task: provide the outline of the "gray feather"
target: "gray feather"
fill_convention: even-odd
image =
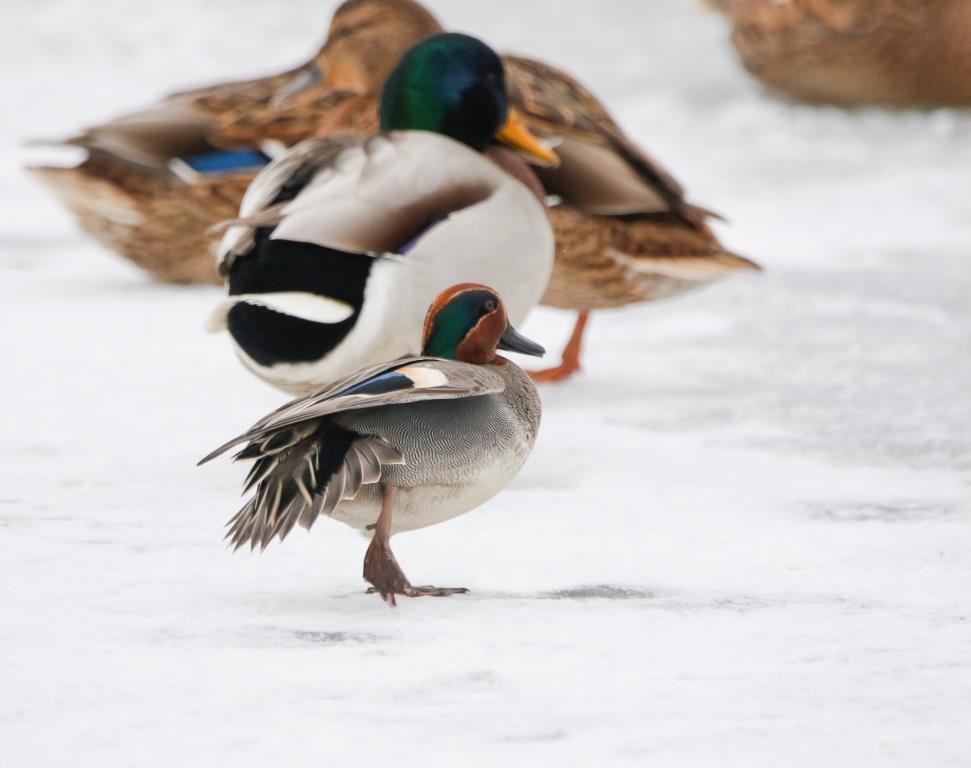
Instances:
[[[316,429],[302,429],[303,439],[283,450],[278,450],[276,445],[270,446],[271,453],[260,457],[250,475],[258,474],[255,494],[229,522],[227,537],[236,549],[248,542],[251,549],[265,549],[273,538],[284,539],[297,524],[309,530],[321,515],[331,515],[341,501],[355,498],[363,486],[380,482],[383,466],[404,463],[403,454],[377,437],[360,437],[351,444],[339,469],[328,479],[321,478],[316,462],[320,454]],[[254,445],[269,445],[265,440]]]
[[[355,498],[363,486],[378,483],[384,467],[406,463],[402,452],[376,436],[361,436],[351,443],[340,467],[328,478],[320,472],[320,422],[337,414],[371,410],[380,406],[472,397],[501,392],[506,386],[502,376],[486,367],[435,358],[411,357],[369,368],[306,397],[291,401],[255,424],[253,428],[208,455],[201,464],[241,443],[248,443],[236,458],[257,460],[246,479],[245,489],[257,488],[253,497],[230,522],[227,537],[236,548],[249,541],[251,548],[266,546],[274,537],[285,538],[297,523],[308,530],[321,515],[331,515],[341,502]],[[365,387],[352,395],[346,393],[371,378],[389,372],[400,373],[400,386],[394,389],[378,388],[372,394]]]
[[[410,357],[368,368],[304,397],[291,401],[254,424],[247,432],[231,440],[210,453],[198,463],[203,464],[241,443],[263,442],[285,428],[335,414],[358,409],[423,401],[468,397],[503,392],[505,384],[501,376],[487,367],[429,357]],[[340,394],[373,377],[391,371],[399,371],[404,368],[413,369],[416,377],[424,377],[428,383],[423,386],[418,384],[377,394]],[[241,455],[250,451],[248,446]]]
[[[361,461],[363,475],[362,480],[363,484],[368,484],[377,482],[381,475],[381,463],[372,447],[371,449],[370,441],[362,440],[358,447],[358,455]]]

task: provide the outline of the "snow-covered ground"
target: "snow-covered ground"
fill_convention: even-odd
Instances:
[[[327,521],[260,556],[228,553],[221,539],[223,522],[235,511],[242,469],[225,462],[197,470],[198,457],[282,401],[238,366],[225,339],[201,331],[217,290],[161,287],[80,236],[52,200],[18,171],[21,138],[55,135],[151,99],[172,87],[289,65],[316,47],[334,2],[37,0],[8,6],[1,29],[0,226],[0,765],[516,765],[959,766],[971,762],[971,397],[971,116],[950,112],[927,114],[847,113],[769,101],[734,63],[721,20],[688,0],[432,2],[441,18],[504,49],[528,52],[567,66],[601,93],[625,126],[683,179],[697,201],[726,213],[725,241],[767,266],[765,275],[735,280],[678,301],[594,316],[583,377],[544,391],[545,421],[535,453],[516,483],[480,510],[448,524],[395,539],[397,555],[415,581],[469,586],[470,596],[405,602],[393,612],[362,590],[363,537]],[[567,315],[542,311],[528,324],[527,333],[556,349],[569,328]]]

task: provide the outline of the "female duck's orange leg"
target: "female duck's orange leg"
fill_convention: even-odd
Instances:
[[[560,365],[539,371],[530,371],[529,375],[535,382],[549,382],[562,381],[580,370],[580,357],[582,338],[589,316],[589,311],[581,311],[578,315],[577,320],[570,338],[563,352]]]

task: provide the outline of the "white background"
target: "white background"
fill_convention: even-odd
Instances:
[[[259,555],[229,554],[221,540],[223,524],[236,509],[243,468],[225,461],[197,470],[195,460],[281,402],[281,396],[242,371],[224,337],[203,335],[203,321],[219,290],[162,287],[81,236],[45,191],[19,172],[24,138],[58,136],[186,85],[290,66],[317,48],[334,3],[327,0],[6,1],[0,32],[0,395],[0,762],[4,765],[522,765],[968,766],[971,695],[971,493],[971,343],[971,118],[955,112],[900,114],[813,109],[772,101],[736,66],[722,20],[688,0],[433,2],[442,21],[507,50],[533,54],[568,68],[600,93],[624,126],[683,180],[694,200],[731,218],[719,231],[729,246],[764,263],[765,275],[739,278],[679,300],[593,316],[582,377],[544,390],[544,425],[532,459],[509,490],[465,518],[395,539],[398,556],[414,582],[469,586],[470,596],[405,602],[394,612],[364,593],[360,570],[366,539],[328,520]],[[566,337],[572,317],[541,310],[524,330],[555,351]]]

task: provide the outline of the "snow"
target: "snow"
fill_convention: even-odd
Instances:
[[[282,397],[241,370],[225,338],[201,332],[218,290],[161,287],[81,236],[48,195],[19,172],[24,137],[58,135],[183,85],[290,65],[315,48],[333,2],[242,0],[149,2],[50,0],[21,5],[0,33],[5,121],[0,126],[0,303],[3,412],[0,472],[0,765],[85,765],[536,765],[969,766],[971,527],[971,358],[969,350],[971,116],[949,111],[922,114],[814,109],[769,100],[734,63],[720,18],[685,0],[431,2],[453,27],[566,66],[601,93],[624,125],[684,180],[694,199],[731,217],[720,230],[729,246],[762,262],[768,270],[678,300],[593,316],[583,376],[544,391],[544,425],[531,461],[509,489],[477,511],[448,524],[395,538],[395,551],[413,581],[471,587],[471,595],[443,600],[405,601],[393,612],[362,590],[363,537],[327,520],[258,556],[226,551],[221,526],[235,510],[243,470],[226,462],[195,469],[197,458],[280,403]],[[526,333],[556,350],[569,331],[568,315],[542,310],[527,324]]]

